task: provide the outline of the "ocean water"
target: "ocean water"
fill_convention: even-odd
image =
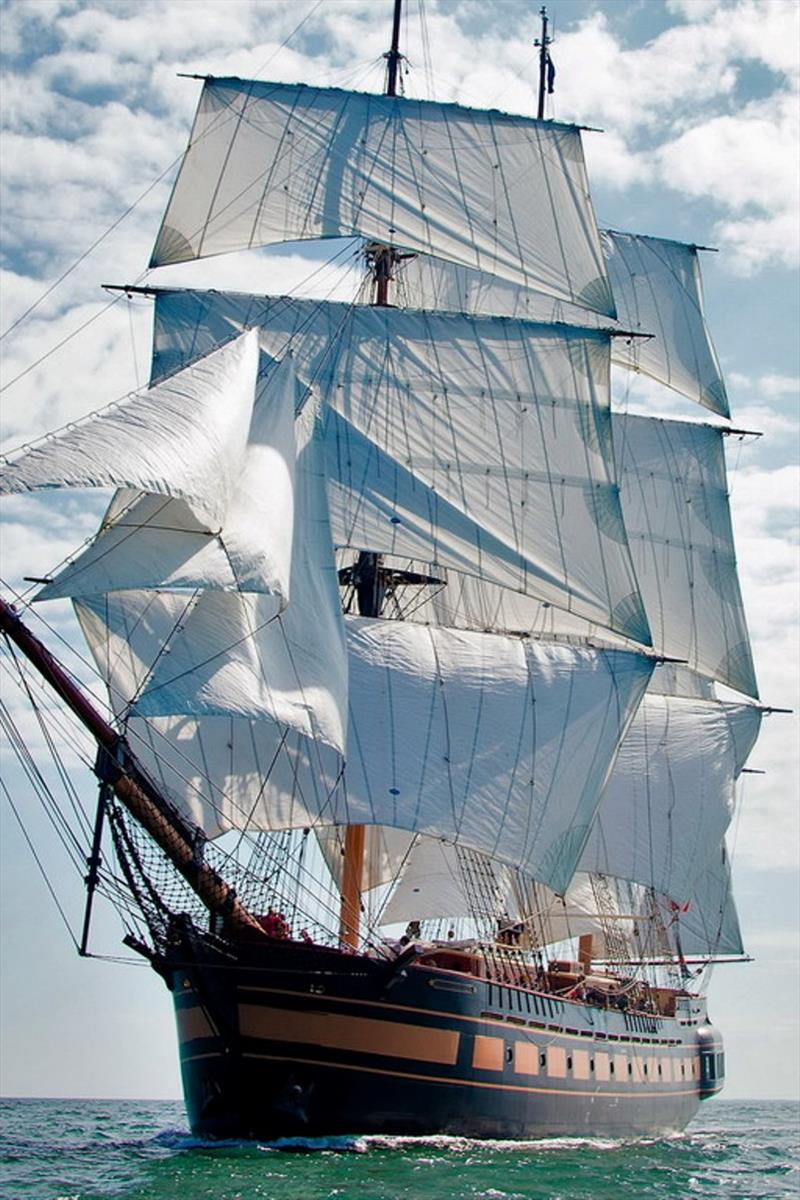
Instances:
[[[276,1144],[200,1142],[189,1135],[181,1102],[9,1099],[0,1101],[0,1195],[5,1200],[275,1200],[543,1200],[718,1197],[727,1200],[796,1200],[800,1193],[800,1106],[791,1103],[718,1101],[707,1102],[685,1133],[667,1138],[631,1141],[559,1138],[524,1142],[480,1142],[456,1138],[355,1138]]]

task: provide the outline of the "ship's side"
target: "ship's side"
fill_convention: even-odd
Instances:
[[[196,942],[190,953],[186,942],[164,972],[174,997],[185,1098],[192,1128],[198,1136],[271,1138],[362,1133],[445,1134],[475,1137],[522,1138],[552,1135],[641,1135],[681,1130],[695,1113],[701,1099],[722,1088],[722,1041],[705,1019],[704,1005],[693,997],[676,1016],[613,1009],[564,999],[526,987],[477,978],[418,962],[392,963],[293,943],[256,949],[234,964]]]

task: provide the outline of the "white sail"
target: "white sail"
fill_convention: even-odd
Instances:
[[[158,295],[154,363],[156,374],[215,344],[245,322],[259,325],[263,351],[280,358],[292,346],[299,376],[316,387],[329,406],[326,437],[334,536],[337,543],[447,565],[538,597],[646,645],[649,635],[629,558],[613,467],[608,405],[608,335],[599,332],[485,318],[220,294],[169,292]]]
[[[292,600],[282,613],[272,597],[204,591],[194,599],[132,706],[136,716],[197,715],[231,715],[270,719],[344,751],[346,736],[347,668],[338,584],[328,522],[321,438],[314,435],[317,415],[311,405],[298,418],[296,481],[297,534],[292,551]]]
[[[681,903],[690,899],[694,887],[714,849],[720,845],[733,811],[735,781],[757,736],[762,712],[757,706],[647,694],[627,732],[580,861],[579,869],[636,881]]]
[[[183,770],[191,785],[172,778],[169,793],[190,810],[202,775],[210,775],[215,793],[225,793],[229,776],[238,776],[234,797],[215,798],[203,827],[215,831],[220,807],[235,826],[246,812],[250,829],[276,829],[299,823],[387,825],[444,836],[531,871],[555,887],[563,886],[573,871],[621,737],[648,681],[651,665],[642,655],[536,645],[489,635],[426,628],[403,622],[348,618],[350,708],[346,760],[341,787],[329,795],[330,769],[320,779],[314,740],[293,740],[291,761],[283,753],[278,738],[259,729],[257,754],[248,742],[258,726],[241,715],[241,700],[226,719],[205,715],[155,720],[155,754],[164,735],[188,758]],[[147,636],[147,620],[124,607],[127,596],[142,604],[144,593],[120,593],[79,604],[91,645],[115,693],[138,683],[123,660]],[[220,756],[225,777],[201,755],[207,722],[212,737],[220,729],[231,734]],[[159,630],[141,653],[158,655]],[[233,733],[244,754],[243,765],[233,761]],[[291,729],[305,735],[309,727],[295,720]],[[134,730],[146,739],[148,733],[137,723]],[[158,597],[174,607],[175,596]],[[87,611],[98,627],[88,629]],[[295,602],[276,620],[285,621]]]
[[[425,840],[418,834],[390,827],[374,825],[365,827],[365,839],[362,878],[362,892],[365,896],[376,889],[380,889],[403,873],[406,864],[411,862],[410,852],[416,844]],[[314,832],[327,867],[336,883],[341,887],[343,875],[345,832],[341,827],[317,824]]]
[[[599,879],[585,872],[577,872],[563,899],[538,885],[530,890],[533,902],[532,923],[534,930],[541,928],[550,944],[565,941],[586,934],[593,934],[593,954],[595,958],[616,958],[624,948],[632,961],[642,958],[661,959],[664,954],[710,956],[743,953],[740,929],[730,887],[730,874],[723,847],[716,849],[698,877],[689,899],[680,903],[632,881],[607,877]],[[604,911],[598,898],[602,890]]]
[[[588,190],[579,131],[574,127],[452,105],[284,84],[210,78],[204,86],[189,143],[152,256],[151,267],[288,240],[361,235],[387,245],[439,255],[613,316],[613,305]]]
[[[258,363],[258,338],[254,330],[213,351],[147,390],[143,390],[34,447],[4,465],[0,479],[0,492],[14,492],[61,487],[127,487],[183,499],[190,505],[196,516],[214,528],[222,526],[242,468],[251,420]]]
[[[740,955],[745,952],[733,895],[729,860],[724,842],[713,850],[695,882],[691,897],[683,904],[661,896],[658,901],[668,936],[675,950],[679,949],[685,955]]]
[[[630,416],[615,417],[613,425],[616,456],[626,533],[631,546],[635,569],[653,635],[653,646],[666,656],[683,659],[695,670],[756,699],[758,695],[737,573],[721,432],[709,426],[679,421]]]
[[[346,774],[348,822],[388,825],[444,837],[521,867],[557,888],[565,886],[575,867],[620,740],[646,686],[652,666],[640,655],[532,643],[491,635],[421,626],[408,622],[350,619],[350,732]]]
[[[614,231],[604,231],[601,236],[620,323],[624,329],[654,335],[649,339],[615,339],[614,358],[617,363],[643,373],[677,391],[723,417],[729,417],[727,395],[716,353],[705,321],[697,247],[669,240]]]
[[[721,432],[709,426],[613,413],[612,424],[624,524],[656,654],[684,661],[693,673],[713,679],[756,699],[758,694],[735,559]],[[621,645],[630,644],[600,624],[585,621],[576,613],[498,585],[492,579],[472,577],[453,569],[444,583],[414,604],[413,620],[435,620],[449,625],[523,632],[538,636],[599,639]]]
[[[114,694],[126,703],[134,716],[224,717],[266,719],[343,751],[346,740],[347,665],[338,584],[331,546],[317,414],[309,405],[297,420],[296,517],[292,562],[292,600],[282,612],[277,597],[206,590],[186,596],[132,591],[85,599],[83,604],[103,626],[89,641]]]
[[[613,338],[611,349],[612,363],[647,375],[723,417],[729,416],[727,397],[716,353],[705,321],[697,248],[680,242],[613,231],[600,231],[617,311],[616,329],[648,336]],[[523,288],[497,276],[420,253],[399,265],[397,286],[400,299],[411,306],[546,321],[592,324],[589,311],[548,294]],[[607,318],[597,318],[597,323],[609,324]]]
[[[367,859],[373,867],[363,880],[366,893],[395,884],[379,917],[383,925],[419,920],[474,919],[493,891],[495,915],[507,914],[512,921],[523,921],[537,944],[554,945],[591,933],[595,959],[618,956],[622,947],[632,961],[642,957],[659,958],[665,953],[708,956],[744,953],[731,887],[730,870],[724,845],[716,848],[705,862],[688,900],[678,902],[630,880],[605,876],[600,879],[584,871],[576,872],[563,896],[487,857],[481,862],[482,897],[474,896],[473,881],[461,866],[458,849],[452,842],[384,827],[372,827],[367,830]],[[333,830],[317,831],[326,847],[326,858],[337,880],[341,873],[341,852]],[[369,908],[373,902],[368,894],[364,900]]]
[[[297,386],[291,361],[288,357],[257,391],[247,442],[221,528],[213,528],[197,518],[186,501],[151,493],[123,489],[115,495],[94,541],[37,594],[39,600],[143,588],[205,588],[278,594],[286,603],[289,599],[294,497],[294,420]]]
[[[458,919],[473,916],[475,897],[470,898],[468,881],[459,863],[458,851],[452,843],[429,837],[418,839],[404,862],[398,882],[381,914],[381,924],[441,918]],[[504,864],[486,858],[482,870],[483,900],[490,897],[498,916],[505,912],[517,917],[513,902],[512,873]]]

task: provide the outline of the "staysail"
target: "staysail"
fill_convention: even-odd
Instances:
[[[289,598],[294,508],[295,439],[294,420],[300,397],[291,360],[287,357],[273,374],[268,387],[257,387],[246,443],[221,524],[211,525],[199,518],[186,501],[159,493],[120,489],[112,500],[96,538],[38,593],[37,599],[89,596],[112,591],[146,588],[196,588],[276,594],[285,605]],[[222,391],[215,396],[216,406],[224,408],[228,400]]]
[[[194,362],[182,364],[182,369],[148,389],[142,390],[12,458],[3,465],[0,488],[6,493],[64,487],[127,487],[184,499],[198,516],[213,526],[221,526],[239,475],[247,444],[253,406],[258,359],[257,334],[245,333]]]

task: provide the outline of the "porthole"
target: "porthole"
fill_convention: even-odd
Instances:
[[[632,1076],[633,1071],[632,1064],[631,1062],[628,1062],[628,1066],[627,1068],[629,1077],[630,1076]]]
[[[511,1063],[513,1060],[514,1053],[512,1045],[507,1045],[505,1051],[505,1058],[507,1063]]]
[[[615,1065],[613,1061],[611,1061],[609,1065],[609,1070],[611,1075],[615,1075]]]
[[[570,1056],[567,1056],[567,1069],[570,1070],[572,1069],[573,1061],[571,1054]]]
[[[544,1068],[546,1065],[546,1055],[543,1051],[539,1057],[540,1066]]]
[[[590,1059],[590,1060],[589,1066],[592,1073],[595,1069],[595,1061],[594,1059]]]

